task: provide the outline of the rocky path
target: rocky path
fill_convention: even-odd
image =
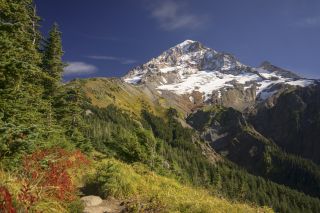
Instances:
[[[85,207],[84,209],[84,213],[121,213],[125,212],[126,209],[124,203],[114,198],[110,197],[105,200],[104,200],[97,196],[89,195],[91,196],[86,196],[81,198],[81,199],[83,202]]]

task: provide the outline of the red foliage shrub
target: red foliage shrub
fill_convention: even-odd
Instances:
[[[23,161],[23,177],[25,183],[18,197],[20,202],[28,209],[39,199],[39,196],[44,196],[54,198],[63,201],[71,201],[75,199],[76,188],[69,173],[75,172],[75,170],[89,163],[85,155],[80,152],[81,151],[70,152],[63,149],[50,149],[48,150],[42,150],[25,157]],[[30,187],[32,185],[37,185],[38,188],[41,188],[41,195],[37,192],[32,191]]]
[[[14,207],[13,206],[12,202],[12,198],[8,190],[4,187],[0,187],[0,212],[5,213],[16,213],[16,211]]]
[[[37,196],[32,193],[30,183],[24,183],[20,192],[18,196],[19,201],[24,204],[25,207],[27,211],[28,211],[33,204],[37,201],[38,201],[38,196]]]

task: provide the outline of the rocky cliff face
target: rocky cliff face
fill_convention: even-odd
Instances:
[[[274,99],[271,105],[267,104],[259,105],[256,110],[251,116],[251,120],[254,126],[257,130],[271,139],[284,150],[289,153],[292,153],[312,160],[316,163],[320,164],[320,157],[319,153],[320,147],[320,101],[320,83],[306,88],[299,88],[289,91]]]
[[[292,87],[313,85],[314,81],[301,78],[297,75],[291,72],[273,65],[268,62],[264,62],[260,67],[256,68],[245,65],[239,61],[231,54],[218,52],[196,41],[187,40],[164,52],[159,56],[142,65],[135,68],[128,73],[123,79],[126,82],[137,85],[143,85],[153,90],[161,95],[170,93],[174,96],[179,96],[183,102],[189,101],[195,108],[199,103],[206,104],[218,104],[234,108],[242,111],[258,102],[262,102],[279,93],[281,85],[288,85]]]
[[[316,154],[319,149],[318,139],[320,133],[315,129],[319,127],[319,116],[310,117],[310,114],[318,115],[320,111],[318,105],[320,99],[308,103],[295,97],[290,94],[288,98],[285,94],[281,96],[275,106],[275,110],[280,113],[269,112],[270,108],[265,112],[259,111],[256,118],[253,114],[254,126],[249,118],[242,113],[232,108],[219,107],[215,106],[204,108],[188,116],[187,120],[188,124],[198,131],[203,139],[210,144],[215,151],[245,169],[250,173],[264,177],[270,180],[304,192],[313,196],[320,197],[320,179],[319,166],[311,161],[300,157],[310,158],[315,162],[320,158]],[[315,94],[320,95],[319,87],[317,92],[313,91],[303,91],[314,98]],[[296,111],[305,115],[298,118],[294,116]],[[283,106],[283,101],[289,105]],[[297,128],[305,128],[297,130]]]

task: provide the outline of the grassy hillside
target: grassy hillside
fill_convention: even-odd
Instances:
[[[71,170],[67,173],[72,173],[72,184],[80,186],[85,180],[87,187],[94,187],[94,193],[103,197],[112,196],[125,203],[129,212],[245,212],[274,212],[269,208],[261,208],[256,206],[240,203],[235,203],[219,197],[210,195],[206,190],[183,185],[173,179],[157,175],[142,164],[137,164],[129,165],[114,159],[106,159],[101,161],[92,161],[85,169]],[[18,211],[39,212],[50,212],[54,213],[59,212],[81,212],[83,208],[80,201],[72,196],[77,196],[76,191],[68,191],[69,185],[57,185],[54,187],[68,187],[62,191],[64,197],[60,197],[59,192],[59,188],[53,190],[54,185],[48,185],[43,182],[42,177],[30,179],[20,179],[16,173],[9,173],[1,169],[0,172],[0,186],[6,188],[10,194],[5,197],[4,203],[0,203],[0,208],[1,212],[9,212],[10,202],[13,208]],[[1,196],[7,192],[1,190]],[[50,181],[50,178],[43,181]]]
[[[142,87],[130,85],[123,82],[119,79],[113,78],[95,78],[91,79],[79,80],[71,82],[71,85],[76,85],[80,87],[93,106],[102,107],[106,107],[111,104],[115,105],[120,108],[131,113],[132,114],[139,117],[142,109],[147,109],[153,112],[158,115],[162,115],[167,104],[165,100],[159,96],[154,96],[149,90]]]
[[[142,164],[137,164],[131,165],[125,164],[113,159],[105,160],[98,164],[96,171],[89,179],[89,185],[95,186],[102,197],[113,196],[119,199],[128,200],[128,204],[130,211],[137,212],[188,212],[192,213],[229,212],[245,213],[254,212],[273,212],[270,208],[260,208],[244,204],[232,202],[225,199],[210,195],[208,191],[199,188],[195,188],[181,184],[173,179],[160,176],[155,173],[150,171],[147,167]]]

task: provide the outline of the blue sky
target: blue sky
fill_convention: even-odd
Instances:
[[[309,78],[320,78],[320,0],[314,0],[183,0],[54,0],[36,0],[38,12],[43,19],[42,26],[42,31],[47,32],[54,21],[58,22],[63,33],[63,42],[65,53],[64,60],[70,64],[66,78],[102,76],[122,76],[135,66],[141,64],[158,55],[165,50],[187,39],[196,40],[218,51],[233,53],[241,62],[253,66],[257,66],[263,61],[267,60],[278,66],[289,69]]]

